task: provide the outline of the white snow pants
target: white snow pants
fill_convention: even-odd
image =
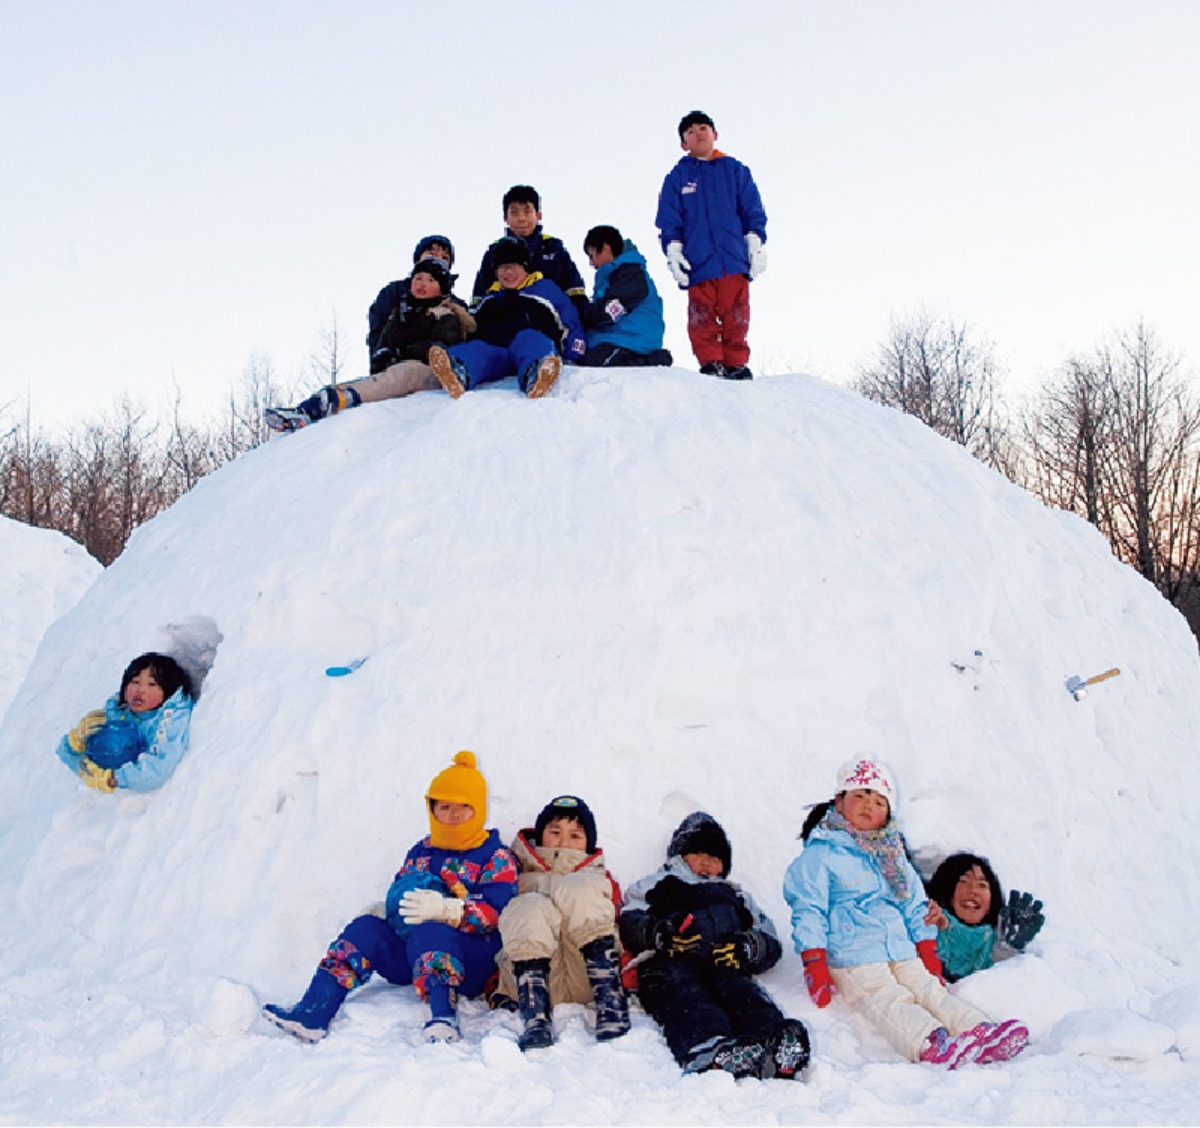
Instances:
[[[846,1003],[864,1015],[900,1053],[915,1063],[933,1030],[944,1026],[950,1034],[957,1035],[989,1020],[987,1015],[950,993],[925,967],[919,958],[896,962],[883,962],[830,969],[832,979]]]

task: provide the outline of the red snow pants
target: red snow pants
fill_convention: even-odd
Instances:
[[[747,364],[750,353],[747,338],[749,323],[749,280],[745,275],[737,274],[700,282],[688,288],[688,334],[696,359],[700,364],[721,363],[728,367],[739,367]]]

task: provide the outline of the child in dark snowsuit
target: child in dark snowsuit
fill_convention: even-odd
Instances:
[[[406,287],[379,333],[379,346],[372,358],[371,376],[353,381],[326,386],[293,408],[269,408],[265,413],[265,423],[274,431],[286,433],[363,403],[403,397],[422,390],[436,390],[441,386],[427,362],[431,345],[453,345],[466,339],[475,329],[475,321],[463,303],[450,292],[455,277],[439,258],[427,257],[416,262]]]
[[[970,974],[993,966],[997,944],[1003,958],[1006,947],[1020,953],[1036,935],[1044,922],[1042,903],[1031,894],[1011,890],[1008,902],[1004,902],[999,879],[986,858],[966,853],[957,853],[948,857],[938,866],[926,886],[930,907],[927,921],[937,926],[937,948],[947,982],[954,982]]]
[[[731,846],[723,829],[708,813],[696,812],[684,819],[671,837],[666,865],[630,887],[620,918],[621,937],[627,950],[636,955],[639,997],[645,1009],[661,1025],[671,1051],[686,1073],[718,1067],[739,1076],[792,1078],[809,1063],[809,1040],[802,1022],[787,1019],[753,977],[775,965],[782,951],[773,925],[747,892],[727,879],[731,864]]]
[[[551,1045],[555,1041],[550,1006],[565,1002],[596,1003],[596,1040],[605,1041],[624,1035],[630,1028],[627,999],[621,983],[616,918],[621,892],[606,868],[603,852],[598,846],[594,816],[587,804],[576,796],[563,795],[546,804],[533,826],[519,832],[512,848],[521,866],[517,895],[501,913],[500,928],[504,946],[497,959],[501,982],[493,1006],[501,998],[516,999],[524,1028],[517,1044],[523,1051]]]
[[[371,911],[350,922],[330,947],[301,1001],[290,1009],[271,1004],[263,1007],[264,1018],[306,1042],[321,1040],[349,991],[367,981],[375,970],[392,984],[412,984],[429,1009],[423,1033],[430,1043],[460,1040],[456,1009],[457,995],[478,996],[495,970],[495,956],[501,944],[497,926],[500,913],[516,891],[517,865],[512,853],[502,845],[497,830],[486,830],[486,783],[472,752],[460,751],[451,766],[435,777],[427,792],[431,833],[411,849],[389,890],[383,917]]]
[[[144,792],[160,787],[170,778],[186,751],[194,693],[190,677],[171,656],[149,651],[132,660],[123,673],[119,693],[109,698],[104,708],[90,711],[62,738],[57,749],[58,758],[89,787],[107,794],[121,788]]]

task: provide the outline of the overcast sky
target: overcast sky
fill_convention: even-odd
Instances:
[[[542,192],[545,230],[563,237],[590,285],[581,240],[591,224],[612,222],[643,249],[667,301],[668,347],[694,367],[684,331],[684,299],[669,280],[653,226],[658,187],[680,153],[675,124],[697,106],[715,118],[721,148],[751,166],[768,210],[769,271],[752,286],[751,366],[848,380],[887,335],[890,320],[924,309],[968,323],[993,343],[1013,389],[1033,386],[1066,358],[1143,319],[1194,373],[1200,369],[1200,70],[1200,3],[1195,0],[902,0],[806,2],[407,3],[396,0],[0,0],[0,405],[30,398],[35,422],[72,422],[111,406],[123,391],[160,411],[179,389],[192,416],[217,410],[253,354],[269,358],[281,378],[298,378],[335,318],[347,352],[346,378],[366,374],[365,310],[383,284],[408,272],[413,243],[432,230],[455,240],[464,297],[486,244],[502,232],[501,195],[512,183],[531,182]]]

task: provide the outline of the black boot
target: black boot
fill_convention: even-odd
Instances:
[[[517,1042],[522,1051],[548,1047],[554,1043],[554,1033],[550,1015],[551,1006],[548,984],[550,961],[546,959],[514,961],[513,970],[516,980],[519,1012],[523,1023],[523,1030]]]
[[[630,1022],[627,999],[620,977],[619,957],[612,937],[601,937],[582,946],[580,950],[585,959],[588,978],[593,991],[596,1008],[596,1023],[595,1036],[597,1040],[604,1041],[620,1037],[630,1030]]]
[[[767,1042],[767,1056],[762,1076],[793,1080],[809,1063],[811,1050],[808,1034],[803,1022],[789,1019],[784,1021]]]

